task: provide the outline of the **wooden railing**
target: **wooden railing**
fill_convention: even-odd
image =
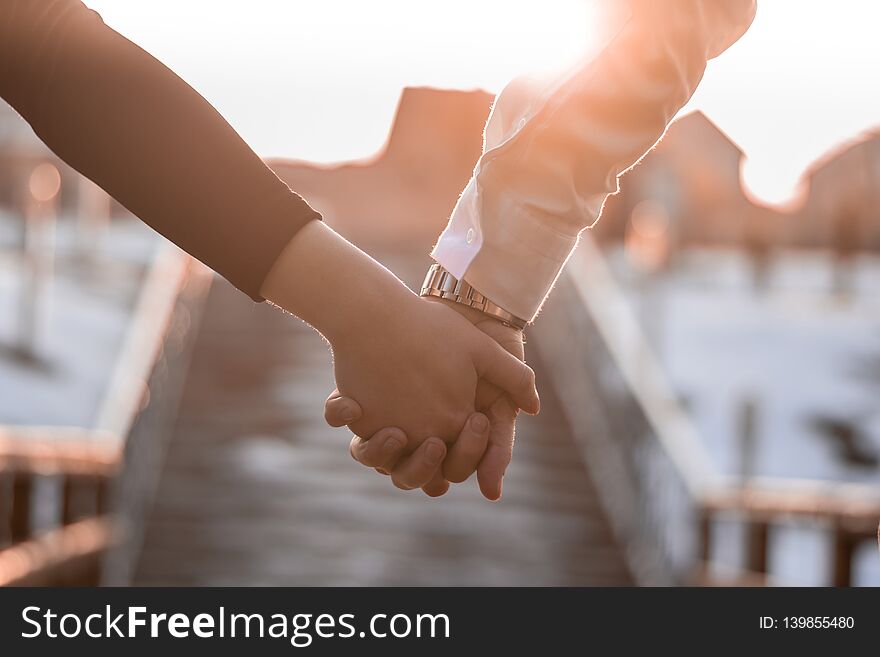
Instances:
[[[140,529],[138,525],[162,456],[162,434],[174,415],[192,336],[197,326],[198,314],[210,282],[210,272],[175,248],[168,246],[160,250],[141,289],[124,344],[96,422],[93,428],[0,427],[0,585],[94,585],[105,581],[108,560],[115,555],[117,571],[135,551]]]
[[[21,432],[0,431],[0,499],[4,502],[0,511],[0,585],[39,585],[46,584],[93,585],[98,582],[99,558],[110,548],[113,537],[112,524],[108,516],[109,491],[110,483],[118,468],[119,458],[118,449],[86,436],[82,431],[51,428],[52,439],[41,438],[39,428]],[[41,488],[49,484],[58,494],[53,527],[34,526],[36,499]]]
[[[555,388],[620,543],[624,547],[636,579],[643,584],[719,583],[712,567],[717,555],[712,530],[721,519],[733,518],[746,524],[744,562],[734,575],[722,583],[764,584],[772,581],[768,553],[777,527],[806,523],[832,532],[833,543],[830,585],[851,585],[853,556],[863,540],[876,541],[880,509],[880,488],[835,482],[776,479],[751,479],[738,483],[721,476],[710,459],[697,430],[648,345],[640,325],[615,282],[602,255],[590,239],[585,239],[572,257],[531,336]]]
[[[697,570],[697,582],[714,584],[717,580],[708,568],[713,554],[712,526],[719,518],[734,517],[745,525],[745,561],[741,573],[750,580],[767,577],[769,570],[769,551],[774,530],[785,525],[804,525],[817,527],[829,532],[832,537],[830,584],[834,586],[850,586],[852,582],[852,568],[855,551],[863,541],[876,542],[880,515],[880,490],[876,487],[819,481],[758,479],[743,485],[720,486],[699,499],[700,547],[700,565]]]

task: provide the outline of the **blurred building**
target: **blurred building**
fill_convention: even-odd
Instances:
[[[494,97],[482,91],[447,91],[425,88],[407,88],[402,93],[386,145],[373,157],[361,161],[328,166],[291,161],[273,161],[270,166],[294,189],[304,196],[342,234],[369,249],[374,244],[412,248],[427,252],[445,225],[457,199],[468,179],[482,149],[482,132]]]
[[[671,239],[681,248],[702,244],[739,245],[743,239],[746,224],[751,221],[757,209],[748,202],[740,184],[740,169],[744,153],[732,140],[701,112],[694,112],[675,122],[659,145],[622,179],[620,193],[608,199],[602,218],[592,231],[600,241],[624,241],[628,222],[635,207],[641,202],[650,201],[662,204],[670,218]]]
[[[880,132],[876,130],[865,134],[833,150],[810,167],[804,177],[808,193],[804,206],[792,223],[791,230],[796,230],[801,236],[799,243],[816,247],[832,245],[837,250],[880,251]]]
[[[659,202],[665,209],[671,221],[669,238],[675,249],[697,246],[722,246],[752,250],[764,248],[827,248],[875,252],[880,246],[880,136],[870,132],[832,151],[811,166],[805,173],[801,184],[804,194],[794,207],[777,209],[754,203],[743,191],[741,172],[744,154],[735,142],[701,112],[693,112],[674,122],[659,145],[622,179],[620,193],[608,200],[602,219],[591,232],[601,241],[623,241],[634,209],[643,201]]]

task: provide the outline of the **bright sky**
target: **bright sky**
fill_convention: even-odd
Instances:
[[[509,79],[525,71],[570,62],[586,50],[595,32],[596,0],[438,0],[431,3],[393,0],[86,0],[109,24],[156,55],[206,96],[261,155],[327,161],[361,158],[376,151],[385,140],[401,87],[415,85],[499,91]],[[760,198],[783,201],[809,163],[836,144],[880,122],[880,3],[866,0],[759,0],[759,14],[747,36],[712,64],[689,109],[701,109],[742,146],[749,158],[744,173],[746,182]]]

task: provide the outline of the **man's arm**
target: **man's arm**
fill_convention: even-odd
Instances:
[[[524,102],[516,87],[503,91],[488,123],[484,153],[432,255],[443,266],[504,309],[525,320],[533,320],[583,230],[597,220],[606,197],[617,191],[617,177],[640,159],[661,138],[669,122],[694,93],[709,60],[737,40],[749,26],[755,14],[755,0],[631,0],[631,16],[596,57],[556,84],[549,92]]]
[[[507,311],[525,320],[534,318],[577,241],[579,233],[597,219],[607,195],[617,190],[617,177],[631,166],[661,137],[671,119],[692,95],[704,72],[707,60],[721,53],[744,33],[755,15],[755,0],[631,0],[631,13],[598,55],[544,93],[534,92],[519,81],[505,89],[495,105],[486,130],[485,152],[432,255],[440,264]],[[492,424],[486,454],[446,463],[443,470],[449,480],[460,481],[476,467],[482,492],[492,500],[501,496],[503,474],[512,456],[516,407],[489,386],[482,387],[490,402],[481,407]],[[522,333],[459,304],[447,303],[522,358]]]

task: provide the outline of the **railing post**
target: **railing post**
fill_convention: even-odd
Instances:
[[[11,543],[12,496],[12,473],[0,469],[0,549],[4,548]]]
[[[711,537],[712,523],[711,512],[707,509],[703,508],[699,510],[698,527],[698,531],[699,549],[698,554],[703,566],[707,567],[711,559]]]
[[[26,471],[17,471],[13,473],[12,494],[12,505],[10,529],[12,542],[14,544],[29,538],[31,527],[31,513],[33,486],[33,479],[32,474]]]
[[[26,357],[33,358],[37,357],[38,343],[46,292],[51,279],[54,259],[57,204],[61,183],[60,173],[52,163],[44,162],[33,169],[28,179],[27,191],[24,195],[24,227],[22,281],[19,300],[17,349]]]
[[[832,585],[836,587],[847,587],[851,586],[852,578],[852,561],[854,552],[858,542],[852,534],[838,525],[834,528],[833,571],[833,575]]]
[[[753,521],[749,523],[747,530],[747,569],[755,573],[767,574],[769,539],[769,523],[766,521]]]
[[[107,477],[101,477],[95,481],[95,494],[96,514],[100,516],[109,514],[110,510],[111,502],[110,498],[111,494],[111,479]]]
[[[72,475],[64,475],[62,487],[62,525],[69,525],[77,519],[76,497],[77,495],[77,484],[76,477]]]

